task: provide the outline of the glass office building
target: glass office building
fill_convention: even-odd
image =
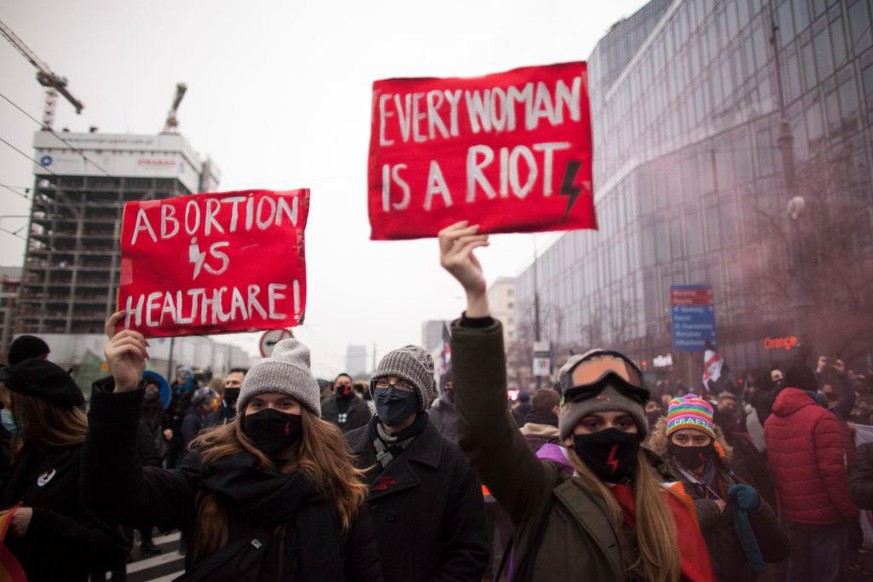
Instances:
[[[520,327],[532,326],[535,278],[538,282],[542,337],[554,343],[558,365],[569,352],[604,345],[622,348],[642,363],[672,352],[670,289],[675,284],[711,284],[714,293],[719,349],[735,371],[786,360],[794,346],[776,340],[798,336],[797,321],[804,308],[798,297],[814,300],[814,292],[796,293],[801,278],[788,268],[792,249],[804,247],[806,260],[825,260],[817,247],[792,243],[789,200],[801,195],[803,236],[809,238],[827,213],[853,233],[844,259],[856,271],[839,275],[854,282],[858,273],[871,273],[873,113],[873,19],[870,0],[654,0],[632,16],[614,25],[588,59],[595,155],[595,194],[600,230],[566,233],[518,278],[516,290]],[[672,353],[682,379],[699,378],[703,354]],[[873,306],[870,285],[855,287],[840,285],[853,305]],[[822,270],[808,269],[806,276],[820,279]]]

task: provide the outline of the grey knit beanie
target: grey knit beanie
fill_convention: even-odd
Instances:
[[[276,343],[271,357],[264,359],[252,366],[244,378],[237,404],[237,409],[240,414],[244,411],[247,403],[255,395],[265,393],[277,393],[290,395],[316,415],[321,416],[320,399],[320,390],[317,382],[310,370],[310,352],[307,346],[294,339],[286,339]]]
[[[612,386],[608,385],[595,397],[575,402],[568,401],[563,403],[559,412],[559,431],[561,440],[571,436],[576,425],[586,416],[595,412],[618,411],[627,413],[634,419],[637,425],[640,441],[644,440],[648,432],[648,424],[643,405],[623,395]],[[572,386],[572,372],[585,361],[597,358],[599,353],[606,351],[597,349],[582,354],[572,356],[559,371],[559,382],[563,392]]]
[[[434,362],[430,354],[420,346],[410,344],[390,352],[380,361],[372,376],[372,380],[391,376],[395,376],[409,382],[415,387],[419,400],[419,412],[427,409],[435,398],[436,390],[434,375]]]

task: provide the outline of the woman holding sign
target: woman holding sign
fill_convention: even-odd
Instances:
[[[359,481],[339,429],[319,419],[319,386],[309,370],[309,349],[293,338],[277,343],[272,356],[253,366],[245,377],[237,403],[238,419],[199,435],[178,471],[140,467],[135,454],[136,428],[143,395],[141,384],[148,344],[142,334],[131,330],[115,331],[124,314],[119,311],[107,321],[106,330],[110,340],[104,351],[113,376],[94,389],[87,442],[84,492],[94,509],[137,527],[155,525],[162,529],[179,528],[189,541],[184,580],[382,580],[381,568],[365,503],[367,488]]]
[[[677,484],[663,484],[639,447],[648,430],[643,406],[649,395],[640,371],[627,357],[615,351],[595,350],[571,357],[559,374],[563,397],[559,417],[560,440],[572,473],[563,471],[558,463],[539,460],[529,448],[506,407],[506,373],[501,324],[489,315],[485,277],[473,250],[488,245],[488,236],[478,234],[478,227],[459,222],[439,232],[441,263],[461,284],[467,295],[467,310],[452,326],[452,358],[459,443],[484,483],[509,514],[514,524],[513,546],[503,569],[508,580],[640,580],[664,582],[714,580],[709,557],[693,511],[693,503]]]

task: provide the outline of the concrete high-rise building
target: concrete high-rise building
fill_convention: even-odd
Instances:
[[[492,317],[500,321],[503,325],[504,339],[504,343],[507,347],[512,342],[516,340],[516,326],[515,279],[510,277],[499,277],[488,287],[487,292],[488,302]]]
[[[356,345],[348,345],[346,351],[346,367],[345,371],[354,378],[363,377],[367,372],[367,351],[366,346]]]
[[[540,257],[537,275],[543,339],[555,343],[557,364],[571,352],[598,346],[620,347],[642,363],[672,352],[670,291],[673,284],[709,284],[714,292],[718,348],[735,372],[791,359],[804,342],[819,354],[831,349],[859,363],[871,352],[873,292],[873,41],[871,1],[765,0],[654,0],[630,17],[616,24],[598,44],[588,62],[593,127],[595,195],[600,231],[568,232]],[[533,322],[534,274],[532,265],[516,279],[516,299],[522,324]],[[673,352],[674,368],[685,380],[698,382],[703,354]]]
[[[444,325],[447,329],[451,324],[451,320],[430,320],[422,323],[422,337],[421,344],[428,352],[433,354],[440,350],[442,345],[443,331]]]
[[[18,299],[16,333],[52,334],[101,333],[106,318],[115,310],[121,263],[119,238],[124,205],[127,201],[157,199],[215,190],[219,180],[219,171],[209,160],[203,161],[180,134],[143,135],[56,133],[41,131],[34,136],[35,159],[40,163],[34,169],[34,192],[23,274]]]

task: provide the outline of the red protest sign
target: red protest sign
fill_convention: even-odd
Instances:
[[[368,201],[372,240],[405,239],[435,236],[441,228],[463,219],[479,225],[484,233],[519,232],[597,228],[592,191],[592,151],[586,62],[522,68],[476,78],[430,78],[381,80],[374,82],[368,176]]]
[[[204,194],[126,203],[124,211],[121,238],[122,258],[118,308],[127,312],[123,326],[138,330],[148,337],[212,334],[290,327],[302,322],[306,301],[306,279],[304,236],[309,204],[309,189],[279,192],[259,190]]]

